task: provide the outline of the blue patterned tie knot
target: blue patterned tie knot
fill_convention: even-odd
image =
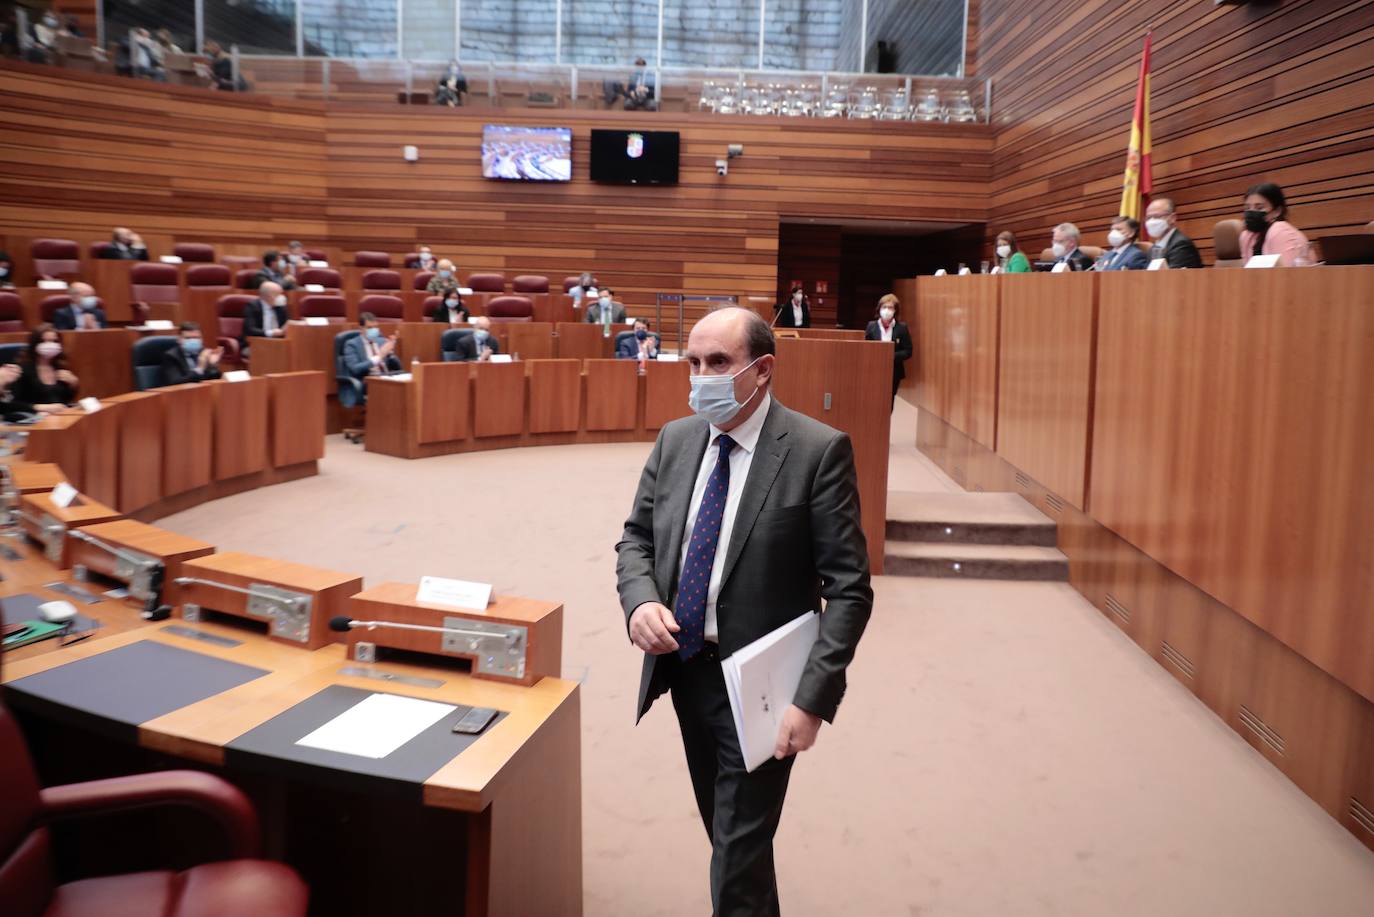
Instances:
[[[704,630],[707,599],[729,486],[729,455],[736,443],[727,435],[723,434],[717,438],[718,458],[705,487],[692,531],[687,554],[681,571],[675,613],[680,629],[677,638],[680,659],[688,660],[702,650],[705,641]]]

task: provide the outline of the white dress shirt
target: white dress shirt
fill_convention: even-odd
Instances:
[[[885,341],[891,341],[895,325],[895,316],[893,320],[890,324],[885,325],[881,319],[879,320],[880,336],[880,340]]]
[[[803,316],[803,309],[801,305],[794,303],[792,307],[793,311],[794,327],[800,328],[802,326]]]
[[[716,603],[721,583],[724,565],[743,488],[747,479],[763,424],[771,405],[771,393],[765,392],[757,410],[741,425],[728,433],[735,444],[729,455],[729,483],[719,536],[707,593],[704,627],[705,641],[718,643],[718,626],[716,614]],[[680,574],[687,555],[693,530],[706,487],[719,455],[718,438],[723,431],[711,424],[708,444],[697,475],[689,507],[678,569]]]
[[[277,317],[275,311],[275,307],[271,304],[261,300],[263,303],[263,328],[264,334],[270,336],[271,332],[278,328]]]

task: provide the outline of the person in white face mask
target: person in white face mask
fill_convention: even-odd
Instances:
[[[913,345],[907,325],[897,319],[900,308],[900,300],[893,294],[889,293],[880,298],[876,318],[868,323],[865,335],[865,340],[876,341],[891,341],[894,345],[894,360],[892,394],[892,403],[895,407],[895,394],[905,376],[905,363],[913,354]]]
[[[1076,225],[1067,222],[1057,225],[1053,231],[1051,253],[1056,264],[1066,264],[1069,271],[1085,271],[1093,269],[1093,260],[1079,249],[1081,233]]]
[[[614,300],[614,291],[608,287],[603,287],[598,290],[598,297],[585,311],[585,321],[589,323],[622,325],[627,321],[625,305]]]
[[[1108,248],[1096,264],[1095,269],[1103,271],[1134,270],[1144,270],[1149,264],[1148,256],[1136,245],[1139,236],[1140,223],[1134,219],[1126,216],[1120,216],[1112,223],[1108,238]]]
[[[1014,234],[1009,231],[1004,231],[998,235],[996,242],[996,252],[998,264],[1001,273],[1028,273],[1032,270],[1029,261],[1024,253],[1020,251]]]
[[[1160,197],[1151,200],[1146,211],[1145,230],[1153,244],[1149,257],[1151,261],[1163,257],[1169,269],[1192,268],[1201,268],[1203,263],[1195,244],[1176,227],[1175,205],[1171,198]]]
[[[845,673],[871,613],[872,595],[851,441],[847,435],[781,405],[770,393],[776,360],[774,337],[766,321],[749,310],[727,307],[697,321],[687,343],[693,416],[670,421],[662,430],[647,462],[617,550],[618,589],[630,640],[644,655],[636,713],[641,718],[660,694],[671,692],[698,809],[713,850],[709,875],[712,913],[723,916],[777,917],[779,904],[772,846],[796,756],[816,743],[822,721],[832,721],[845,689]],[[746,769],[719,660],[822,606],[818,635],[795,692],[783,712],[772,756],[752,770]],[[678,804],[674,780],[657,761],[657,810],[637,813],[646,818],[669,812]]]
[[[811,328],[811,316],[809,303],[802,287],[798,285],[793,287],[785,301],[775,306],[777,316],[774,320],[774,327],[781,328]]]

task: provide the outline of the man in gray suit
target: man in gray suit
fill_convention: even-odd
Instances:
[[[637,710],[641,718],[659,694],[672,693],[698,807],[713,847],[709,884],[715,917],[755,917],[780,913],[772,847],[795,754],[813,746],[822,721],[832,721],[845,689],[845,672],[871,612],[872,596],[851,442],[846,435],[785,407],[770,396],[776,345],[767,323],[750,311],[733,308],[710,313],[695,325],[688,342],[694,415],[665,425],[646,464],[618,551],[618,589],[631,641],[645,653]],[[745,770],[719,660],[809,611],[822,609],[820,632],[778,735],[774,758],[750,773]]]

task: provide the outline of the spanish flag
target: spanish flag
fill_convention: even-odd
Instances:
[[[1147,32],[1140,68],[1126,165],[1123,181],[1123,192],[1119,214],[1140,220],[1152,192],[1150,113],[1150,70],[1151,34]]]

